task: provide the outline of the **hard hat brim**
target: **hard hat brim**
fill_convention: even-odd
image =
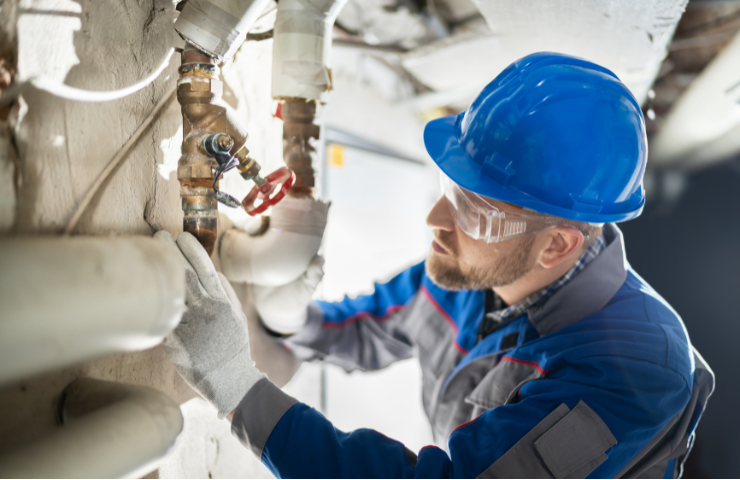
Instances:
[[[464,116],[464,112],[458,115],[444,117],[430,121],[425,127],[423,137],[426,150],[437,166],[453,181],[466,189],[483,196],[527,208],[536,212],[552,215],[568,219],[592,223],[611,223],[629,220],[640,215],[644,206],[644,197],[638,208],[626,213],[612,214],[600,214],[579,212],[546,203],[527,194],[514,187],[500,185],[485,178],[481,173],[481,166],[470,158],[460,145],[457,137],[456,124],[458,117]]]

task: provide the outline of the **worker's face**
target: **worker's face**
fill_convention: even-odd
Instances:
[[[509,285],[530,271],[534,266],[535,262],[531,254],[536,235],[529,235],[497,243],[488,244],[481,240],[475,240],[460,230],[450,212],[446,197],[442,196],[431,210],[427,218],[427,224],[433,228],[434,238],[430,254],[426,262],[427,273],[434,282],[448,290],[483,289]],[[523,213],[521,208],[504,202],[492,201],[492,205],[504,212]]]

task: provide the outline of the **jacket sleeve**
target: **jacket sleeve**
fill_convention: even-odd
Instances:
[[[586,363],[569,365],[548,373],[546,378],[528,382],[521,387],[518,402],[486,410],[474,420],[456,428],[448,438],[449,454],[435,447],[425,447],[416,455],[400,443],[372,430],[362,429],[347,433],[338,430],[318,412],[286,395],[264,378],[253,388],[238,406],[232,425],[232,432],[280,478],[473,478],[478,476],[500,478],[609,478],[615,476],[672,421],[687,404],[691,391],[684,378],[661,366],[638,360],[620,359],[617,365],[612,357],[591,357]],[[639,376],[638,388],[631,381]]]
[[[424,270],[423,262],[404,271],[385,284],[376,284],[372,294],[350,298],[334,303],[318,301],[309,305],[307,325],[299,332],[283,342],[295,355],[304,360],[323,360],[339,365],[347,371],[380,369],[395,361],[411,357],[414,347],[402,327],[408,311],[406,307],[418,293]]]

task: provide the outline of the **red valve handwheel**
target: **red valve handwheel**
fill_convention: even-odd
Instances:
[[[265,177],[265,183],[260,187],[255,185],[246,197],[242,201],[242,206],[249,215],[254,216],[262,213],[272,206],[281,201],[293,184],[296,177],[294,172],[287,167],[281,167]],[[270,197],[279,184],[282,184],[280,189],[274,196]],[[254,202],[259,199],[263,200],[259,206],[255,207]]]

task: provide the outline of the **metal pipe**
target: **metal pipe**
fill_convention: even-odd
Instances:
[[[315,102],[299,98],[292,98],[285,101],[281,108],[281,115],[284,123],[283,134],[283,153],[285,164],[296,173],[296,181],[288,194],[295,197],[307,197],[312,195],[312,189],[315,185],[315,174],[314,167],[317,156],[317,143],[320,133],[320,127],[315,122],[317,106]]]
[[[183,114],[183,140],[180,159],[178,165],[178,179],[181,185],[182,208],[184,213],[183,222],[183,230],[191,233],[197,238],[210,255],[213,251],[217,235],[217,207],[218,203],[213,187],[214,171],[219,165],[216,159],[205,150],[204,141],[213,134],[221,133],[231,137],[232,143],[230,154],[246,160],[248,151],[244,146],[248,134],[239,124],[232,109],[222,101],[223,84],[219,78],[220,71],[215,60],[192,46],[187,46],[182,53],[182,64],[179,69],[177,96]]]
[[[288,194],[297,197],[312,197],[315,184],[314,162],[316,158],[316,144],[321,129],[315,121],[317,104],[326,102],[332,83],[330,62],[333,23],[347,0],[319,0],[307,3],[300,0],[281,0],[278,6],[274,30],[272,91],[272,98],[285,101],[281,107],[281,117],[284,121],[283,150],[285,163],[296,173],[296,182]]]
[[[140,350],[156,346],[177,325],[184,310],[184,267],[179,252],[156,240],[143,237],[96,238],[82,237],[61,239],[49,238],[17,238],[0,240],[0,385],[86,360],[119,352]]]
[[[164,394],[149,388],[84,378],[76,380],[65,389],[61,402],[60,409],[63,426],[53,433],[31,444],[9,452],[0,459],[0,477],[7,478],[139,478],[157,467],[157,461],[164,457],[172,447],[183,428],[183,418],[178,405]]]
[[[178,168],[183,212],[183,230],[193,234],[203,246],[210,256],[214,252],[217,235],[217,219],[218,201],[232,208],[242,207],[251,215],[259,214],[282,199],[295,180],[294,173],[284,167],[263,177],[260,173],[261,167],[254,159],[248,156],[249,151],[246,147],[247,132],[237,119],[235,111],[222,101],[223,84],[219,78],[220,71],[214,59],[191,45],[183,49],[177,89],[177,95],[183,115],[183,140]],[[256,187],[241,201],[218,189],[220,175],[234,167],[246,181],[255,181]],[[256,200],[261,200],[260,205],[255,205]]]

